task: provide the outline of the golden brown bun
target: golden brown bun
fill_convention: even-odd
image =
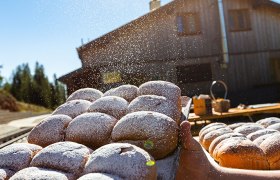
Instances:
[[[268,129],[273,129],[279,131],[280,131],[280,123],[276,123],[276,124],[271,125],[266,128]]]
[[[264,135],[269,134],[279,133],[278,131],[270,129],[263,129],[259,130],[248,135],[247,134],[247,138],[251,140],[252,141],[253,141],[259,137]]]
[[[262,136],[261,136],[255,139],[255,140],[252,142],[258,146],[260,146],[263,141],[269,137],[273,135],[274,134],[267,134]]]
[[[251,141],[247,139],[234,139],[236,140],[227,141],[227,143],[223,143],[223,145],[219,147],[217,155],[217,159],[220,165],[224,167],[235,168],[243,169],[262,170],[268,170],[269,168],[269,164],[264,153],[262,149],[257,146]]]
[[[258,124],[247,124],[243,125],[233,130],[235,131],[233,132],[240,133],[246,136],[250,134],[259,130],[264,129],[264,127]]]
[[[222,135],[213,140],[209,147],[209,151],[210,155],[212,155],[215,148],[220,142],[226,139],[234,137],[245,137],[245,136],[239,133],[229,133]]]
[[[228,127],[232,129],[233,130],[241,126],[247,124],[243,122],[239,122],[241,123],[236,123],[228,125]]]
[[[256,123],[261,125],[265,127],[266,128],[271,125],[278,123],[280,123],[280,119],[276,117],[271,117],[263,119],[262,119],[256,122]]]
[[[202,131],[200,131],[201,133],[199,135],[199,142],[202,143],[205,135],[212,131],[214,131],[220,129],[228,127],[225,125],[215,125],[217,126],[213,126]]]
[[[223,140],[217,145],[216,146],[212,152],[212,156],[216,161],[218,160],[217,156],[220,148],[221,147],[225,144],[230,143],[233,141],[241,140],[245,140],[248,139],[244,136],[245,137],[234,137],[228,138]]]
[[[206,134],[203,139],[202,142],[203,147],[207,150],[208,150],[211,143],[214,139],[222,135],[229,133],[233,132],[232,131],[230,128],[226,127],[224,128],[218,129],[214,131],[212,131]]]
[[[226,127],[227,125],[223,123],[212,123],[210,124],[209,124],[204,127],[200,130],[199,135],[200,137],[201,133],[202,133],[209,128],[211,128],[215,126],[219,126]]]
[[[261,143],[260,147],[264,152],[267,158],[270,165],[270,169],[273,170],[279,170],[280,168],[280,134],[274,134],[266,139]]]

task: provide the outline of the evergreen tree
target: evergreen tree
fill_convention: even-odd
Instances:
[[[59,83],[57,79],[56,74],[54,74],[54,84],[51,84],[52,94],[52,107],[55,108],[60,105],[64,103],[65,101],[65,90],[64,86],[60,83]]]
[[[1,75],[1,70],[0,73],[0,89],[2,87],[3,79],[4,79]],[[0,65],[0,69],[4,66]]]
[[[27,64],[23,64],[20,66],[18,66],[13,76],[13,78],[10,91],[11,93],[17,100],[22,101],[29,103],[30,102],[31,92],[31,87],[32,77],[30,71],[29,65]]]
[[[34,91],[34,101],[33,103],[44,106],[44,107],[51,108],[52,105],[51,100],[51,88],[49,84],[48,78],[45,76],[44,69],[43,65],[41,65],[37,62],[36,61],[35,70],[35,71],[33,79],[32,87]]]
[[[22,70],[21,66],[19,66],[17,67],[15,72],[13,72],[13,76],[12,81],[10,92],[16,99],[20,101],[22,100],[22,96],[20,92],[22,81],[21,83],[21,78]]]
[[[13,75],[11,84],[5,84],[4,89],[10,92],[17,100],[25,102],[43,106],[49,108],[55,108],[65,102],[65,89],[63,85],[59,82],[54,74],[54,82],[51,84],[45,74],[43,65],[41,65],[37,62],[36,62],[34,75],[32,76],[30,72],[29,64],[23,64],[17,67]]]

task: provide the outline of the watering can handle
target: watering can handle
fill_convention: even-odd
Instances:
[[[225,88],[225,92],[224,99],[226,99],[228,91],[228,87],[227,87],[226,83],[220,80],[216,81],[213,81],[211,85],[210,92],[211,96],[213,100],[217,100],[216,99],[214,95],[212,90],[214,85],[217,83],[221,83],[224,87]]]

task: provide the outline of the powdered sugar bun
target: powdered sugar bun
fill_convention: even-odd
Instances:
[[[93,149],[99,148],[101,146],[109,143],[110,141],[111,133],[113,128],[117,121],[118,120],[109,115],[102,113],[85,113],[81,115],[76,117],[73,121],[71,121],[66,131],[66,141],[71,141],[86,145],[87,146]]]
[[[241,123],[236,123],[228,125],[228,127],[232,129],[233,130],[241,126],[247,124],[243,122],[239,122]]]
[[[140,111],[138,112],[130,113],[119,120],[113,129],[112,134],[112,140],[115,142],[127,142],[138,146],[144,149],[152,155],[156,159],[160,159],[165,157],[169,154],[174,151],[177,146],[178,138],[178,126],[174,120],[167,116],[163,114],[155,112],[149,111]]]
[[[84,168],[84,174],[100,172],[114,175],[120,177],[124,179],[133,179],[142,180],[149,179],[153,180],[157,179],[157,175],[156,168],[153,157],[148,153],[142,149],[136,146],[130,144],[124,143],[114,143],[103,146],[92,153]]]
[[[263,129],[259,130],[248,135],[247,134],[247,138],[251,140],[252,141],[253,141],[259,137],[264,135],[267,134],[271,134],[278,133],[280,132],[275,130],[269,129]]]
[[[202,133],[206,130],[215,126],[226,127],[227,125],[223,123],[213,123],[209,124],[202,128],[199,133],[199,135],[200,137]]]
[[[91,105],[88,110],[88,112],[99,112],[107,114],[119,119],[124,116],[127,112],[128,102],[124,99],[120,97],[114,96],[105,96],[107,97],[103,97],[97,100],[93,103]]]
[[[165,81],[150,81],[140,85],[138,92],[138,94],[139,96],[144,95],[154,95],[163,96],[169,99],[178,101],[181,97],[181,89],[173,83]]]
[[[266,128],[268,129],[273,129],[279,131],[280,131],[280,123],[276,123],[276,124],[271,125]]]
[[[244,169],[261,170],[269,170],[269,164],[264,153],[262,149],[257,146],[251,141],[248,139],[236,139],[232,140],[232,138],[224,140],[226,142],[222,144],[223,145],[218,148],[217,155],[217,160],[221,166],[225,167],[234,168]]]
[[[44,147],[57,142],[63,141],[65,137],[65,130],[72,118],[66,115],[53,115],[51,116],[46,118],[33,128],[28,136],[28,142],[31,143],[39,145],[43,147]]]
[[[95,180],[93,179],[100,180],[123,180],[123,178],[117,177],[119,176],[103,173],[91,173],[87,174],[79,178],[78,180]]]
[[[11,170],[7,169],[1,169],[0,167],[0,180],[7,180],[12,176],[16,173],[15,172]]]
[[[92,102],[93,102],[98,99],[102,97],[103,95],[104,94],[100,91],[96,89],[92,88],[82,88],[84,89],[80,89],[71,94],[66,101],[79,100],[86,100]]]
[[[24,143],[15,143],[0,149],[0,167],[2,168],[6,168],[11,170],[16,171],[20,170],[29,166],[31,160],[37,152],[41,150],[43,148],[41,147],[36,145]]]
[[[200,131],[199,136],[199,142],[202,143],[205,135],[212,131],[219,130],[217,129],[227,128],[227,126],[225,125],[221,125],[223,124],[219,125],[213,126],[203,130],[204,131]]]
[[[173,106],[177,107],[178,111],[177,116],[178,117],[174,119],[179,123],[179,122],[181,115],[182,108],[181,99],[181,89],[176,85],[170,82],[164,81],[150,81],[141,85],[138,90],[138,96],[145,95],[154,95],[163,96],[167,98],[169,100],[175,104]]]
[[[144,95],[136,98],[129,104],[128,109],[128,113],[136,112],[141,111],[152,111],[161,113],[166,115],[170,117],[176,121],[178,121],[178,114],[179,110],[176,106],[174,102],[172,102],[165,97],[164,96],[150,95]]]
[[[209,147],[209,154],[212,155],[213,155],[213,152],[217,145],[224,140],[229,138],[236,137],[245,137],[245,136],[239,133],[232,133],[234,132],[230,133],[224,134],[214,139],[211,143]]]
[[[86,100],[71,100],[73,101],[69,101],[61,105],[52,113],[53,115],[62,114],[70,116],[71,118],[75,118],[77,116],[86,112],[91,104],[92,103]]]
[[[265,128],[271,125],[278,123],[280,123],[280,119],[276,117],[268,117],[270,118],[266,118],[258,121],[256,123],[261,125],[265,127]]]
[[[47,168],[52,169],[59,170],[75,174],[76,175],[80,175],[82,172],[85,164],[91,152],[91,150],[85,146],[77,143],[71,142],[60,142],[53,144],[46,147],[37,154],[32,160],[30,164],[31,166]]]
[[[228,133],[232,133],[233,132],[230,128],[226,127],[224,128],[218,129],[210,132],[205,135],[202,141],[202,144],[205,149],[208,150],[210,145],[214,139],[220,136]]]
[[[243,125],[233,130],[235,131],[233,132],[240,133],[246,136],[250,134],[259,130],[264,129],[264,127],[258,124],[248,124],[250,125],[244,124],[246,125]]]
[[[111,89],[104,93],[104,96],[118,96],[123,98],[127,101],[130,102],[137,97],[138,91],[138,87],[133,85],[122,85],[116,88]]]
[[[33,167],[28,167],[30,168],[26,168],[20,171],[19,171],[10,178],[10,180],[74,180],[76,179],[74,175],[69,173],[58,171],[48,169]]]
[[[270,169],[273,170],[279,170],[280,168],[280,152],[279,154],[280,148],[280,134],[277,133],[277,134],[272,135],[267,138],[261,143],[260,147],[264,152],[267,158],[270,165]]]
[[[260,146],[263,141],[269,137],[273,135],[274,134],[265,134],[267,135],[263,135],[255,139],[255,140],[252,142],[258,146]]]

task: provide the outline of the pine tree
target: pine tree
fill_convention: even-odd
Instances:
[[[22,70],[21,66],[19,66],[17,67],[15,72],[13,72],[13,76],[12,81],[10,92],[16,99],[20,101],[22,100],[22,96],[20,91],[22,82],[21,83],[21,78]]]
[[[60,83],[59,83],[57,79],[56,75],[55,73],[53,78],[54,80],[54,84],[51,84],[52,94],[52,107],[55,108],[60,105],[64,103],[65,102],[65,98],[66,94],[65,95],[65,90],[64,86]]]
[[[33,79],[32,88],[33,88],[35,97],[34,97],[33,101],[34,101],[33,103],[44,106],[44,107],[51,108],[52,105],[51,100],[51,88],[49,84],[48,78],[45,76],[44,69],[43,65],[41,65],[37,62],[36,61],[35,70],[35,71]]]

